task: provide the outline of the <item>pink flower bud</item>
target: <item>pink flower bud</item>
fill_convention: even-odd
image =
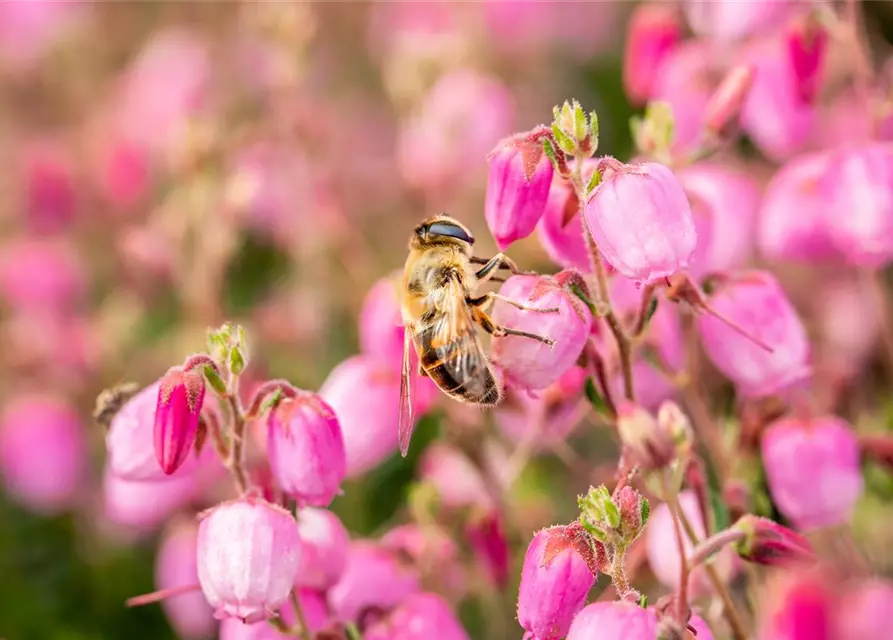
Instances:
[[[0,418],[0,474],[6,491],[28,508],[42,514],[55,514],[73,506],[83,486],[87,452],[83,429],[77,413],[72,407],[57,399],[35,396],[21,396],[8,401]]]
[[[785,516],[800,528],[807,529],[838,525],[849,521],[856,503],[863,493],[864,484],[860,468],[858,439],[850,426],[840,418],[829,416],[806,422],[794,418],[778,420],[763,435],[761,447],[767,483],[774,502]]]
[[[650,98],[662,63],[666,59],[667,55],[682,39],[682,28],[676,8],[660,3],[647,3],[636,6],[630,20],[624,53],[623,82],[627,96],[633,104],[642,105]]]
[[[296,581],[298,586],[324,590],[328,589],[338,581],[346,565],[349,540],[348,532],[337,516],[328,510],[306,507],[298,511],[297,520],[298,531],[301,541],[301,552]]]
[[[341,429],[346,457],[348,477],[357,477],[372,468],[397,451],[397,429],[400,400],[400,374],[389,367],[382,366],[365,354],[349,358],[334,368],[320,389],[319,394],[335,413]]]
[[[493,583],[501,587],[505,586],[509,577],[510,550],[508,541],[501,515],[495,511],[489,511],[479,515],[472,516],[466,527],[466,537],[480,565],[486,572]]]
[[[491,360],[501,367],[508,383],[523,389],[544,389],[556,381],[576,363],[590,334],[593,319],[587,306],[558,278],[535,276],[512,276],[499,290],[501,295],[533,309],[559,309],[556,314],[519,309],[499,299],[494,306],[492,319],[498,325],[535,334],[555,341],[552,347],[533,339],[517,336],[508,336],[494,339],[491,349]]]
[[[356,622],[367,609],[374,607],[387,610],[399,604],[408,596],[419,591],[418,576],[402,567],[389,552],[369,541],[355,541],[350,546],[347,565],[338,582],[329,590],[328,599],[334,618],[342,622]]]
[[[837,176],[838,168],[832,166],[830,153],[812,153],[799,156],[785,164],[774,176],[766,188],[758,220],[758,243],[761,252],[766,258],[812,262],[826,261],[837,256],[836,241],[830,226],[828,201],[823,184],[832,169]]]
[[[171,475],[182,465],[193,450],[205,393],[205,383],[201,373],[194,371],[185,371],[179,367],[173,367],[161,379],[159,383],[154,425],[154,449],[157,460],[165,474]]]
[[[82,299],[86,289],[85,278],[81,261],[74,247],[61,240],[30,238],[19,238],[7,243],[0,251],[0,292],[10,306],[17,310],[28,312],[47,312],[53,314],[70,313],[71,309]]]
[[[794,23],[787,31],[786,44],[789,63],[794,71],[799,97],[805,102],[811,102],[815,97],[819,89],[821,74],[828,43],[828,34],[824,27],[816,20],[809,18]]]
[[[716,135],[724,135],[737,122],[744,102],[751,88],[755,75],[755,69],[749,65],[740,65],[731,69],[717,88],[706,107],[705,114],[705,130]]]
[[[28,228],[39,235],[63,231],[68,228],[76,215],[78,206],[74,172],[72,159],[64,148],[59,143],[50,142],[36,144],[27,150],[23,163],[22,175],[20,179],[24,186]]]
[[[681,185],[669,169],[657,163],[648,162],[636,165],[625,165],[605,177],[585,206],[584,219],[603,257],[623,276],[647,284],[660,280],[688,267],[697,243],[697,237],[690,204]]]
[[[645,531],[645,545],[649,566],[660,583],[669,588],[674,589],[678,586],[680,575],[680,559],[674,525],[671,513],[666,503],[661,503],[652,509]],[[691,491],[682,491],[679,496],[679,506],[686,515],[701,540],[706,536],[706,530],[696,494]],[[727,581],[732,579],[736,573],[739,562],[734,551],[730,548],[726,547],[715,556],[712,562],[722,580]],[[689,585],[690,597],[693,599],[710,592],[711,586],[704,567],[698,567],[692,572]],[[693,548],[688,537],[684,535],[684,546],[686,557],[691,555]]]
[[[171,526],[166,532],[157,554],[155,568],[155,586],[159,591],[198,584],[197,556],[196,552],[198,527],[193,521],[180,521]],[[178,636],[187,640],[205,638],[213,635],[216,627],[212,609],[200,591],[196,590],[164,599],[161,604],[171,625]]]
[[[236,618],[225,618],[221,623],[219,640],[288,640],[296,636],[281,633],[265,620],[251,623],[246,623]],[[299,589],[298,597],[308,628],[311,633],[323,630],[329,622],[329,616],[325,599],[320,593],[309,589]],[[277,611],[280,617],[287,625],[295,625],[298,621],[292,604],[289,600]]]
[[[815,555],[808,540],[800,534],[769,519],[747,514],[735,523],[732,529],[743,531],[748,535],[743,541],[735,543],[733,547],[741,558],[759,564],[773,566],[789,566],[800,563],[809,564],[815,561]]]
[[[537,228],[537,235],[541,245],[549,257],[562,267],[575,269],[588,274],[592,269],[591,260],[584,235],[578,200],[573,188],[567,180],[556,176],[553,180],[543,214]]]
[[[761,607],[762,619],[757,637],[761,640],[830,640],[835,637],[833,633],[833,599],[830,587],[821,577],[810,572],[787,572],[777,573],[764,591],[764,600]]]
[[[299,391],[297,398],[284,398],[268,415],[267,452],[272,473],[281,489],[297,500],[300,506],[309,506],[327,507],[338,493],[346,471],[346,461],[344,444],[337,418],[333,411],[318,395],[308,392]]]
[[[685,14],[692,29],[699,36],[707,36],[718,41],[725,41],[737,39],[759,32],[763,29],[783,19],[789,10],[789,0],[750,0],[746,3],[735,0],[685,0],[684,5]]]
[[[479,471],[463,453],[445,444],[435,442],[423,452],[419,465],[420,479],[433,485],[437,489],[440,500],[447,507],[460,507],[476,505],[490,507],[492,501]]]
[[[749,271],[718,285],[708,302],[716,313],[735,324],[752,338],[746,337],[716,317],[706,313],[698,317],[697,325],[706,354],[718,369],[736,385],[741,394],[753,397],[774,394],[811,375],[809,361],[810,349],[805,330],[795,310],[774,276],[765,271]],[[751,339],[756,338],[770,348],[772,353]]]
[[[198,540],[198,574],[201,587],[217,618],[235,617],[247,622],[258,621],[267,618],[285,602],[295,582],[301,550],[296,524],[290,513],[261,499],[242,498],[220,504],[204,514],[199,527]]]
[[[804,149],[812,130],[816,113],[815,108],[801,99],[794,72],[780,50],[780,42],[757,45],[746,57],[747,62],[755,66],[756,74],[741,111],[741,123],[757,147],[771,160],[778,161],[788,158]]]
[[[830,196],[832,204],[829,209],[834,212],[847,211],[848,215],[828,214],[828,222],[841,252],[851,264],[875,268],[883,267],[893,260],[893,172],[893,145],[885,143],[873,143],[847,149],[837,154],[833,154],[830,162],[831,170],[824,178],[826,186],[826,207]]]
[[[674,460],[677,454],[676,445],[669,430],[663,428],[649,412],[634,404],[624,400],[618,407],[617,426],[621,442],[631,456],[631,462],[645,470],[652,470],[664,468]]]
[[[123,479],[135,481],[160,480],[168,477],[163,471],[155,455],[154,448],[154,431],[155,409],[159,392],[160,383],[156,382],[140,391],[126,402],[113,418],[106,436],[106,444],[108,452],[108,465],[113,473]],[[188,475],[196,466],[197,457],[189,455],[174,475],[180,477]]]
[[[500,142],[491,154],[485,206],[485,215],[488,226],[500,250],[504,250],[514,241],[527,237],[533,232],[545,209],[553,175],[552,163],[545,154],[541,142],[529,140],[527,134],[521,133]]]
[[[845,589],[837,608],[837,639],[842,640],[883,640],[889,636],[889,613],[893,604],[893,584],[888,580],[880,578],[871,578]]]
[[[595,558],[589,537],[578,521],[566,526],[556,526],[541,530],[534,537],[527,550],[522,570],[518,603],[518,619],[521,626],[537,640],[556,640],[566,636],[574,618],[583,607],[589,592],[595,580]]]
[[[597,602],[587,606],[576,615],[567,634],[566,640],[589,640],[595,638],[602,640],[654,640],[657,636],[657,620],[654,613],[631,602],[616,601],[612,602]],[[698,640],[703,640],[699,634]]]
[[[755,232],[761,196],[759,185],[744,171],[727,165],[705,162],[689,166],[680,171],[678,176],[691,202],[698,239],[698,245],[691,260],[690,273],[698,277],[708,274],[742,267],[749,262],[754,251]]]
[[[514,115],[511,96],[507,88],[496,80],[467,69],[458,69],[440,77],[415,115],[405,123],[397,141],[397,161],[404,180],[412,187],[432,190],[455,189],[474,181],[483,172],[486,155],[500,139],[509,132]]]
[[[527,391],[508,390],[506,398],[499,404],[494,412],[496,423],[502,433],[516,443],[530,443],[537,448],[547,447],[564,440],[577,425],[582,417],[580,408],[587,373],[582,367],[574,366],[567,370],[558,380],[534,397]]]
[[[438,595],[427,593],[411,594],[392,612],[385,618],[373,624],[362,633],[365,640],[427,640],[432,637],[441,640],[468,640],[469,636],[447,603]]]
[[[150,533],[168,517],[171,513],[187,504],[196,496],[199,488],[193,476],[176,474],[172,477],[163,476],[161,480],[149,482],[129,480],[121,478],[107,469],[103,479],[103,505],[104,515],[110,523],[124,529],[128,533],[142,535]]]

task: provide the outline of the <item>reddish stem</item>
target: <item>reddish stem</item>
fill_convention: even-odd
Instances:
[[[129,607],[141,606],[161,601],[173,597],[196,591],[201,589],[200,584],[192,584],[164,589],[126,599],[126,605]]]

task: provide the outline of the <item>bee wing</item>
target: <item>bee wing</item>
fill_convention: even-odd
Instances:
[[[398,441],[402,457],[407,455],[414,424],[412,388],[411,354],[413,329],[407,325],[404,329],[404,340],[403,359],[401,375],[400,406],[398,428]]]

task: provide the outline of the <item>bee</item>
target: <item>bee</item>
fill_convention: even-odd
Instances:
[[[411,347],[415,348],[419,361],[419,374],[427,376],[447,395],[459,401],[485,406],[493,406],[501,400],[503,392],[477,336],[476,325],[496,338],[513,335],[539,341],[553,348],[554,341],[546,337],[498,325],[488,316],[487,309],[497,298],[524,311],[555,313],[558,309],[535,309],[491,292],[475,296],[478,286],[488,281],[505,281],[495,276],[499,270],[507,270],[514,274],[522,273],[511,259],[500,253],[488,259],[473,256],[474,237],[465,226],[449,216],[441,215],[426,219],[416,226],[409,240],[409,254],[405,264],[400,290],[404,338],[398,437],[402,455],[406,456],[413,426],[411,375]]]
[[[111,423],[112,418],[118,413],[125,403],[135,395],[140,388],[138,383],[128,382],[102,391],[99,395],[96,400],[93,416],[97,423],[108,429]]]

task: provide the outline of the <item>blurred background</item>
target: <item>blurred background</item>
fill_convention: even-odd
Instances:
[[[230,320],[246,326],[253,352],[247,378],[285,377],[299,387],[317,390],[335,364],[357,351],[357,319],[365,294],[378,279],[403,266],[409,232],[422,217],[445,211],[472,227],[482,255],[496,251],[482,218],[487,155],[499,138],[550,120],[552,106],[572,97],[600,115],[600,152],[627,159],[633,151],[628,119],[640,109],[627,101],[620,72],[631,2],[0,2],[0,401],[2,409],[0,464],[5,488],[0,497],[0,638],[70,640],[175,637],[161,607],[125,608],[125,598],[154,589],[155,549],[170,511],[189,513],[213,503],[206,495],[152,514],[130,512],[119,503],[156,498],[116,495],[103,476],[105,431],[90,418],[96,396],[104,388],[127,381],[149,384],[186,355],[204,349],[206,328]],[[437,432],[442,410],[424,420],[409,460],[393,458],[345,488],[332,507],[356,536],[377,534],[400,517],[420,453]],[[554,495],[575,496],[589,483],[572,462],[544,456],[529,466],[515,487],[530,529],[574,517],[574,500],[557,506]],[[474,638],[515,637],[512,586],[501,605],[509,631],[487,635],[481,610],[461,610]],[[509,253],[526,269],[557,270],[534,237],[514,245]],[[882,42],[893,30],[891,2],[865,3],[870,31]],[[591,466],[608,435],[587,436],[576,449]],[[740,148],[762,181],[774,169],[745,141]],[[893,493],[885,476],[875,494],[887,498]],[[19,428],[22,423],[47,424],[46,430]],[[37,474],[23,460],[43,465]]]

